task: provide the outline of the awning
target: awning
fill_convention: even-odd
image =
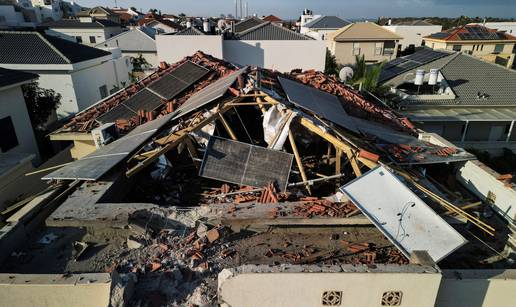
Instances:
[[[406,110],[400,112],[413,121],[509,121],[516,120],[516,108],[506,107],[485,107],[480,108],[478,107],[466,108],[463,107],[459,108],[436,108],[428,109]]]

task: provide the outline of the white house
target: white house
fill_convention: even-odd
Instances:
[[[27,187],[19,184],[17,179],[25,177],[25,173],[33,169],[32,161],[38,162],[40,158],[38,148],[27,109],[22,90],[22,85],[35,80],[39,77],[35,74],[14,70],[0,68],[0,129],[2,136],[0,139],[0,209],[5,208],[4,202],[13,200],[18,196],[22,194]]]
[[[425,37],[432,34],[437,33],[442,31],[442,26],[432,24],[424,20],[418,20],[406,22],[400,22],[393,25],[389,19],[389,23],[383,27],[386,29],[391,31],[403,38],[399,42],[399,48],[402,50],[408,47],[420,47],[422,44],[424,36]]]
[[[312,11],[305,8],[303,11],[301,17],[300,15],[300,20],[299,24],[300,30],[301,31],[305,25],[318,18],[322,16],[323,15],[314,15]]]
[[[211,35],[194,28],[189,28],[174,35],[157,35],[156,40],[158,56],[158,60],[173,63],[200,50],[206,53],[233,63],[244,65],[259,66],[285,72],[298,68],[324,70],[326,49],[325,42],[316,40],[268,22],[261,21],[257,24],[254,19],[247,19],[233,26],[239,31],[235,33],[226,33],[222,35]]]
[[[142,19],[137,23],[141,26],[145,26],[146,27],[155,29],[157,33],[174,33],[178,32],[182,30],[182,26],[177,23],[174,22],[167,19],[162,19],[144,18],[146,19]]]
[[[61,0],[31,0],[33,5],[41,15],[41,21],[48,21],[53,20],[55,21],[60,20],[63,16],[63,12],[61,8]]]
[[[115,36],[95,46],[97,48],[120,48],[123,55],[132,58],[136,58],[141,56],[153,67],[157,67],[158,65],[156,44],[155,37],[155,30],[143,27],[139,28],[135,28]]]
[[[96,102],[130,83],[130,72],[132,68],[129,58],[122,57],[121,53],[114,51],[113,53],[75,43],[59,38],[35,32],[7,31],[0,31],[0,67],[37,73],[40,77],[39,81],[40,87],[52,89],[62,95],[61,104],[57,111],[58,118],[62,118],[83,110]]]
[[[32,6],[32,3],[28,0],[17,0],[19,1],[5,2],[0,2],[0,28],[23,27],[34,27],[37,23],[41,21],[39,14],[36,14],[36,12]]]
[[[45,22],[39,26],[46,29],[45,33],[75,42],[90,46],[94,46],[105,41],[106,40],[121,33],[126,30],[121,25],[110,20],[90,18],[81,18],[80,20],[76,19],[64,19],[57,21]]]
[[[336,16],[320,16],[305,24],[300,29],[300,33],[311,37],[315,39],[322,40],[326,40],[329,33],[336,31],[352,23]]]

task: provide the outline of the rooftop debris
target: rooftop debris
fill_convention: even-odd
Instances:
[[[434,186],[427,183],[425,171],[402,162],[426,162],[425,169],[435,165],[474,158],[462,149],[437,145],[417,139],[420,133],[409,121],[380,103],[368,100],[359,93],[334,79],[314,71],[285,74],[259,68],[241,69],[231,64],[199,52],[156,73],[73,118],[59,133],[86,133],[97,125],[96,118],[187,60],[210,69],[208,74],[168,102],[163,102],[157,113],[148,118],[144,109],[139,117],[116,123],[125,135],[116,141],[122,161],[108,166],[111,178],[117,178],[122,186],[103,190],[88,212],[88,221],[102,218],[102,225],[109,224],[109,213],[116,227],[117,238],[96,237],[102,231],[86,234],[101,242],[110,242],[104,254],[100,251],[81,267],[81,261],[62,265],[70,270],[103,270],[138,276],[134,301],[143,302],[151,299],[175,306],[206,304],[216,300],[216,276],[222,269],[247,264],[283,265],[288,264],[340,265],[409,264],[407,247],[389,240],[391,233],[383,234],[381,225],[370,219],[370,211],[352,195],[345,195],[338,189],[368,178],[370,170],[384,170],[399,181],[398,186],[389,186],[385,180],[361,189],[364,193],[378,197],[381,201],[373,205],[386,211],[413,200],[405,195],[417,198],[418,208],[425,208],[430,216],[452,229],[438,214],[444,216],[451,212],[459,223],[453,226],[463,235],[473,232],[497,237],[499,230],[487,224],[492,222],[485,215],[470,212],[484,206],[460,207],[450,201]],[[279,77],[296,81],[337,96],[344,109],[357,124],[358,131],[348,129],[290,103],[279,81]],[[223,77],[237,71],[241,74],[231,82],[222,95],[207,93],[205,101],[199,98],[195,109],[177,118],[175,112],[193,95]],[[112,203],[145,208],[128,215],[127,227],[120,227],[120,213],[101,209]],[[61,225],[71,224],[72,229],[84,222],[84,212],[75,208],[66,214]],[[154,129],[135,151],[127,144],[132,136],[141,134],[150,126]],[[412,232],[411,240],[426,242],[428,233]],[[79,204],[85,196],[78,193],[68,199]],[[454,255],[447,253],[434,258],[445,261]],[[479,257],[493,254],[483,246]],[[102,181],[90,181],[91,189]],[[160,207],[152,212],[149,206]],[[205,176],[207,166],[211,175]]]

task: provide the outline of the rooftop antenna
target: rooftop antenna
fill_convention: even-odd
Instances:
[[[238,19],[238,0],[235,0],[235,18]]]
[[[245,3],[246,16],[245,14],[246,18],[250,17],[249,16],[249,9],[248,2]]]
[[[243,11],[242,0],[240,0],[240,18],[243,19]]]

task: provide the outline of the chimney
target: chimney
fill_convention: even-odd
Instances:
[[[388,22],[388,26],[391,26],[392,24],[392,19],[389,19]]]
[[[208,20],[206,18],[203,22],[203,31],[206,33],[210,32],[210,25]]]
[[[190,20],[187,20],[186,25],[187,28],[191,28],[192,26],[192,24]]]

